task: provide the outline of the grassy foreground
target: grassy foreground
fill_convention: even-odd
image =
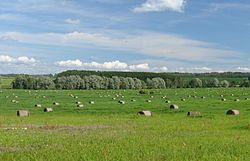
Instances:
[[[0,160],[21,160],[25,161],[34,160],[49,160],[53,161],[72,160],[117,160],[132,161],[175,160],[210,160],[214,161],[245,160],[249,160],[250,156],[250,129],[247,127],[250,122],[250,100],[244,100],[250,96],[250,89],[240,89],[232,88],[230,89],[183,89],[153,90],[155,94],[145,95],[140,95],[138,91],[36,91],[14,90],[3,90],[0,94]],[[20,109],[26,109],[31,111],[31,116],[21,118],[16,116],[16,111]],[[188,111],[200,111],[204,116],[200,118],[190,118],[186,116]],[[153,117],[144,117],[136,115],[139,110],[151,110],[153,113]],[[238,116],[226,116],[225,111],[229,109],[238,109],[242,113]],[[179,105],[180,110],[176,111],[170,110],[166,100]],[[77,108],[75,102],[80,100],[86,106],[83,108]],[[55,112],[49,113],[43,112],[44,107],[52,107]],[[119,99],[125,101],[124,105],[118,103]],[[60,106],[54,106],[52,102],[59,102]],[[220,95],[222,95],[228,100],[223,102]],[[41,104],[42,107],[34,107],[35,104]],[[96,104],[89,104],[88,102],[93,100]],[[11,100],[19,101],[19,103],[12,103]],[[181,101],[181,98],[186,98],[185,102]],[[238,102],[233,100],[237,98],[241,100]],[[196,94],[197,98],[189,97]],[[146,102],[149,98],[152,102],[150,103]],[[200,99],[203,95],[207,99]],[[133,103],[131,99],[137,100]],[[161,97],[166,95],[166,99]],[[112,100],[115,96],[117,100]],[[115,95],[120,94],[119,97]]]

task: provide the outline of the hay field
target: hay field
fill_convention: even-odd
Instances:
[[[0,94],[0,156],[1,160],[51,160],[56,161],[69,160],[112,160],[116,161],[121,160],[127,161],[180,160],[213,160],[211,161],[248,160],[250,157],[250,130],[248,126],[250,122],[250,100],[245,99],[250,97],[250,89],[244,88],[230,88],[228,89],[182,89],[150,90],[154,92],[150,94],[139,94],[139,91],[134,90],[125,91],[121,90],[117,91],[41,91],[15,90],[2,90]],[[31,114],[29,117],[16,117],[16,110],[29,110]],[[202,117],[192,118],[186,116],[189,111],[201,111]],[[152,112],[152,117],[137,116],[137,112],[143,110],[148,110]],[[240,116],[227,116],[226,111],[230,109],[235,109],[240,111]],[[178,110],[169,109],[170,104],[175,104],[179,106]],[[53,108],[53,112],[44,113],[44,109],[45,108]],[[84,105],[82,107],[77,107],[78,102]],[[59,105],[53,105],[53,101],[59,103]],[[34,107],[38,103],[43,107]],[[123,100],[125,104],[118,103]],[[92,100],[95,104],[89,104]],[[185,98],[185,102],[180,100]],[[239,102],[234,100],[239,98]],[[227,100],[222,101],[223,97]],[[166,103],[167,100],[172,102]]]

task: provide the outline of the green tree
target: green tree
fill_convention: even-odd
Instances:
[[[222,87],[226,87],[226,88],[230,86],[230,83],[226,80],[224,80],[220,82],[220,86]]]
[[[199,79],[199,78],[195,78],[193,79],[189,82],[189,86],[192,88],[201,88],[202,86],[202,80]]]

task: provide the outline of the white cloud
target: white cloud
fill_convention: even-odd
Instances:
[[[182,12],[184,7],[186,3],[186,0],[148,0],[140,6],[133,9],[134,12],[157,12],[161,11],[170,10],[178,12]]]
[[[250,72],[250,68],[244,67],[238,67],[237,70],[244,72]]]
[[[193,70],[206,71],[211,71],[213,69],[206,67],[197,67],[192,69],[195,69]]]
[[[0,55],[0,62],[5,63],[17,63],[30,64],[34,64],[38,61],[37,60],[31,57],[32,58],[26,57],[28,56],[13,57],[6,55]]]
[[[148,63],[142,63],[144,64],[131,65],[130,64],[129,69],[134,70],[149,70],[150,68]]]
[[[78,67],[82,66],[83,63],[78,59],[74,60],[72,60],[60,61],[56,62],[55,64],[59,66],[66,67],[71,67],[78,66]]]
[[[18,62],[21,62],[27,64],[31,64],[36,63],[36,60],[34,58],[30,58],[25,56],[23,56],[16,58],[17,63]]]
[[[0,55],[0,62],[7,63],[14,62],[15,60],[15,59],[9,56],[5,55]]]
[[[90,62],[83,62],[77,59],[76,60],[72,60],[60,61],[55,62],[55,65],[62,67],[69,67],[81,69],[101,70],[114,70],[131,71],[146,71],[150,69],[149,64],[145,63],[144,64],[128,65],[127,63],[121,62],[119,60],[107,62],[102,63],[94,62],[96,61]]]
[[[68,18],[70,19],[66,19],[65,22],[66,23],[74,25],[78,25],[82,22],[78,19],[74,19]]]
[[[188,61],[216,62],[222,63],[223,62],[227,62],[232,60],[236,60],[239,53],[233,51],[221,49],[215,44],[189,39],[178,35],[174,35],[157,33],[143,33],[139,34],[131,35],[120,33],[116,35],[112,34],[96,34],[80,32],[64,33],[65,34],[55,33],[51,33],[31,34],[16,32],[7,32],[1,33],[0,31],[0,39],[5,40],[10,40],[19,42],[24,43],[46,45],[50,45],[67,47],[90,48],[95,48],[107,50],[124,51],[130,52],[132,53],[149,55],[154,57],[169,58]]]
[[[165,72],[169,71],[168,70],[168,68],[164,66],[160,68],[160,71]]]

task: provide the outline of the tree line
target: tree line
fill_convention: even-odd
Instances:
[[[61,76],[56,77],[38,76],[22,75],[18,75],[12,83],[12,89],[36,89],[34,90],[42,89],[59,89],[68,90],[73,89],[82,90],[101,89],[99,90],[110,89],[154,89],[177,88],[200,88],[204,87],[208,88],[228,87],[232,87],[232,83],[226,80],[221,81],[217,78],[207,79],[203,80],[199,78],[184,79],[180,77],[177,77],[173,79],[166,78],[164,79],[160,77],[150,78],[146,78],[146,80],[142,80],[137,78],[129,77],[123,77],[115,76],[109,77],[94,75],[85,76],[81,77],[79,75]],[[250,87],[250,80],[247,79],[243,81],[237,86],[246,87]]]
[[[111,78],[112,76],[125,77],[129,77],[141,79],[141,80],[146,81],[147,78],[151,78],[150,79],[158,77],[165,79],[169,79],[173,80],[178,77],[187,79],[198,78],[202,79],[205,78],[211,79],[214,78],[218,78],[219,80],[231,78],[235,78],[239,79],[250,78],[250,73],[232,72],[219,73],[215,72],[205,73],[191,73],[167,72],[160,73],[150,72],[133,72],[127,71],[129,72],[123,71],[96,71],[78,70],[69,70],[56,74],[56,77],[67,76],[74,75],[78,75],[81,77],[87,76],[94,75]]]

